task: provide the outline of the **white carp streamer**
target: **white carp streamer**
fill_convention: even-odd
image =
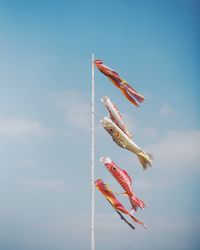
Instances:
[[[129,138],[113,121],[106,117],[105,117],[99,122],[101,122],[105,130],[109,133],[113,140],[117,145],[130,151],[137,155],[138,158],[143,167],[143,169],[146,169],[147,167],[152,165],[153,157],[152,155],[146,152],[142,149]]]

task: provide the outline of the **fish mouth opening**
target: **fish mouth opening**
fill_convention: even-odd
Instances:
[[[97,186],[101,184],[102,182],[103,184],[103,180],[101,179],[97,179],[94,183],[95,186]]]
[[[101,59],[97,59],[93,61],[95,62],[93,63],[98,64],[103,64],[103,61]]]
[[[103,126],[110,120],[105,116],[104,118],[99,121]]]
[[[108,96],[104,96],[102,97],[101,98],[101,102],[106,103],[108,100],[109,99]]]
[[[105,164],[110,164],[111,163],[111,159],[108,157],[102,157],[98,160],[102,163]]]

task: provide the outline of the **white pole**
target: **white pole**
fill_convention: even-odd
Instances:
[[[95,195],[94,176],[94,169],[95,143],[95,124],[94,126],[95,119],[94,121],[95,115],[95,104],[94,99],[95,95],[95,91],[94,72],[94,54],[92,54],[92,88],[91,107],[91,250],[95,250],[95,242],[94,225],[94,221],[95,203]]]

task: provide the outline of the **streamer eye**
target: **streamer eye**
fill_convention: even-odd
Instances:
[[[110,128],[109,131],[111,133],[115,132],[114,131],[113,128]]]
[[[116,167],[113,166],[112,168],[115,172],[116,171]]]

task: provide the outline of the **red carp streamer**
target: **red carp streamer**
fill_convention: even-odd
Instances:
[[[108,170],[118,182],[124,190],[125,192],[124,194],[128,196],[131,204],[132,206],[132,212],[138,211],[137,210],[138,206],[139,207],[143,210],[146,206],[144,202],[138,198],[136,196],[132,188],[132,179],[125,170],[122,169],[118,166],[108,157],[101,157],[100,160],[100,162],[102,162]]]

